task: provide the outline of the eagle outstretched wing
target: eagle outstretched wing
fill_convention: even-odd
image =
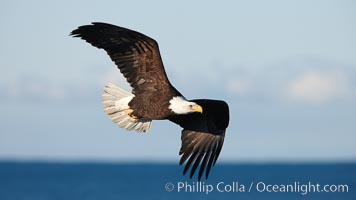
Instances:
[[[133,89],[133,94],[139,94],[145,92],[154,95],[161,92],[175,90],[171,85],[167,77],[160,54],[158,44],[155,40],[141,33],[125,28],[109,24],[97,22],[95,22],[90,25],[84,25],[71,32],[71,36],[81,38],[95,47],[105,50],[127,80],[130,85]]]
[[[223,145],[225,135],[225,131],[229,122],[229,109],[227,103],[223,101],[213,100],[205,100],[190,100],[202,106],[203,110],[203,114],[195,113],[184,115],[177,115],[170,118],[171,121],[178,124],[183,128],[182,132],[181,141],[182,142],[179,154],[181,155],[180,164],[181,165],[186,162],[183,172],[184,176],[191,167],[190,174],[191,179],[199,165],[200,165],[198,176],[199,182],[205,169],[205,176],[207,180],[211,168],[217,161]]]

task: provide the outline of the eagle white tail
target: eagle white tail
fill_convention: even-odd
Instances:
[[[103,105],[104,111],[111,120],[120,127],[130,131],[133,130],[139,132],[145,132],[145,133],[149,132],[150,127],[153,120],[145,119],[138,119],[134,118],[129,115],[132,111],[129,106],[128,103],[133,99],[134,95],[115,85],[109,82],[108,85],[104,87],[104,94],[102,95],[103,101]]]

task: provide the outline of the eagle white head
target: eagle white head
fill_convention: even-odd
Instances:
[[[187,114],[195,112],[202,113],[203,111],[202,107],[194,102],[187,101],[184,97],[180,96],[176,96],[178,97],[174,97],[168,102],[170,103],[169,108],[171,110],[175,113],[178,114]]]

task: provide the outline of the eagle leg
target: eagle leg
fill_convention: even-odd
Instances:
[[[126,111],[125,109],[125,114],[129,116],[134,119],[139,119],[137,117],[132,114],[134,110],[132,109],[127,109]]]

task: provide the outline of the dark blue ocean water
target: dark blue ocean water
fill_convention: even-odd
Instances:
[[[175,164],[137,163],[126,164],[90,163],[52,163],[30,162],[8,162],[2,161],[0,165],[0,200],[37,200],[62,199],[69,200],[73,199],[94,200],[147,199],[280,199],[356,199],[356,163],[340,164],[225,164],[219,163],[213,168],[208,181],[204,180],[199,183],[182,176],[182,168]],[[289,187],[289,190],[284,190],[283,186]],[[339,185],[343,185],[343,193],[341,189]],[[319,183],[319,191],[316,190]]]

